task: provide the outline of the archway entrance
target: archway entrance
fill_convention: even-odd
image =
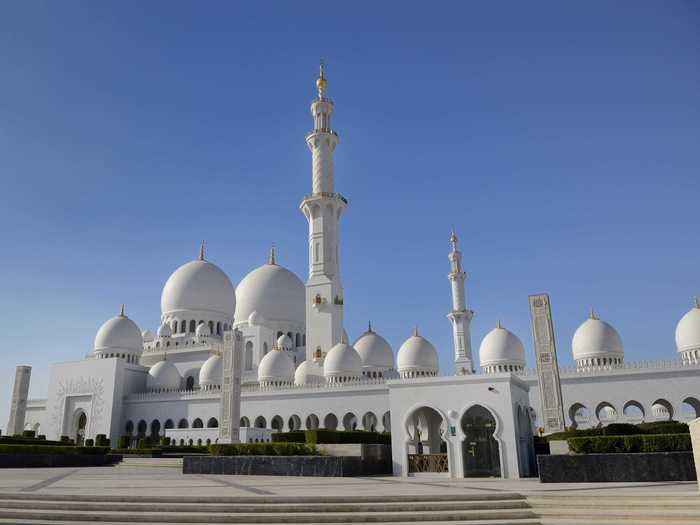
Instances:
[[[499,445],[493,435],[496,427],[496,420],[489,410],[479,405],[474,405],[464,414],[461,421],[461,426],[465,436],[462,446],[465,477],[501,477]]]
[[[75,443],[80,446],[84,444],[85,439],[85,435],[87,423],[87,417],[84,411],[81,410],[76,416],[75,425]]]
[[[424,472],[449,472],[449,463],[447,451],[447,443],[445,442],[446,424],[441,414],[431,407],[419,407],[407,417],[406,428],[408,438],[407,445],[407,465],[409,474]]]

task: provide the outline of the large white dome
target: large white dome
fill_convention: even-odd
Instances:
[[[386,370],[393,369],[394,365],[394,358],[392,350],[389,344],[383,337],[372,330],[370,325],[367,331],[358,338],[353,345],[356,351],[361,357],[363,368],[370,370]]]
[[[300,386],[311,384],[321,384],[324,380],[322,375],[324,371],[315,362],[311,362],[310,364],[308,360],[302,362],[296,369],[294,376],[294,384]]]
[[[480,367],[506,366],[514,366],[522,368],[525,364],[525,354],[523,345],[520,339],[514,334],[501,326],[500,321],[496,327],[483,338],[479,350]]]
[[[356,378],[361,375],[362,363],[360,356],[354,348],[346,342],[342,341],[331,348],[326,355],[323,366],[324,376],[327,378]]]
[[[677,325],[675,335],[675,339],[678,352],[700,351],[700,302],[695,298],[693,307],[681,318]]]
[[[174,314],[191,311],[213,313],[226,319],[233,319],[236,303],[235,290],[228,276],[217,266],[210,262],[203,259],[199,259],[187,263],[179,267],[168,279],[163,289],[161,297],[161,309],[162,315]]]
[[[116,352],[139,353],[143,350],[143,340],[142,335],[137,325],[123,313],[110,319],[101,325],[96,334],[94,342],[94,348],[95,352]]]
[[[579,326],[574,335],[572,341],[572,346],[573,356],[576,361],[588,359],[603,358],[609,358],[622,359],[624,352],[622,341],[618,333],[613,326],[608,323],[597,318],[593,312],[591,312],[591,317]]]
[[[147,383],[150,390],[176,390],[180,388],[181,384],[181,376],[177,368],[172,362],[165,360],[158,362],[150,368],[148,374],[149,374]]]
[[[236,289],[236,301],[235,318],[237,322],[249,320],[250,316],[255,313],[253,317],[261,318],[267,321],[278,321],[291,322],[301,325],[305,325],[305,287],[301,280],[293,273],[285,268],[276,264],[269,263],[255,269],[245,276]]]
[[[220,355],[214,354],[205,361],[200,370],[199,375],[199,384],[202,388],[206,388],[214,386],[221,386],[223,374],[223,360]]]
[[[262,383],[278,382],[285,383],[293,383],[295,372],[294,364],[292,360],[286,352],[275,348],[274,350],[269,352],[263,357],[258,366],[258,380]]]
[[[397,366],[399,373],[403,376],[414,374],[417,375],[423,375],[428,374],[433,375],[437,373],[439,368],[437,351],[433,345],[426,339],[418,334],[417,329],[413,335],[406,340],[401,346],[397,355]]]

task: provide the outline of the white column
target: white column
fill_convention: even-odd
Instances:
[[[475,372],[473,364],[471,346],[470,323],[474,312],[466,308],[465,282],[467,274],[461,270],[461,252],[457,250],[457,238],[453,229],[450,239],[452,248],[448,256],[451,266],[451,270],[448,276],[451,284],[453,308],[447,315],[453,326],[453,337],[455,372],[458,375],[470,374]]]

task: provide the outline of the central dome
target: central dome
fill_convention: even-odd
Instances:
[[[161,311],[163,316],[184,311],[211,312],[229,319],[233,319],[236,303],[235,290],[228,276],[217,266],[203,259],[203,254],[200,259],[189,262],[179,267],[168,279],[163,289],[161,299]]]
[[[305,286],[295,274],[283,267],[273,263],[268,263],[257,268],[245,276],[236,289],[236,301],[235,318],[237,322],[247,321],[252,314],[263,321],[279,321],[290,322],[305,325]]]

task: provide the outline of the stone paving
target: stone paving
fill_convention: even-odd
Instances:
[[[32,469],[0,469],[0,493],[19,492],[42,494],[120,495],[163,496],[277,496],[314,495],[321,498],[325,496],[342,496],[418,494],[450,494],[516,492],[524,494],[567,493],[611,495],[699,495],[697,482],[540,484],[538,480],[463,479],[455,480],[434,475],[405,478],[392,477],[330,478],[205,475],[183,475],[179,468],[154,466],[132,467],[122,466],[111,467]]]

